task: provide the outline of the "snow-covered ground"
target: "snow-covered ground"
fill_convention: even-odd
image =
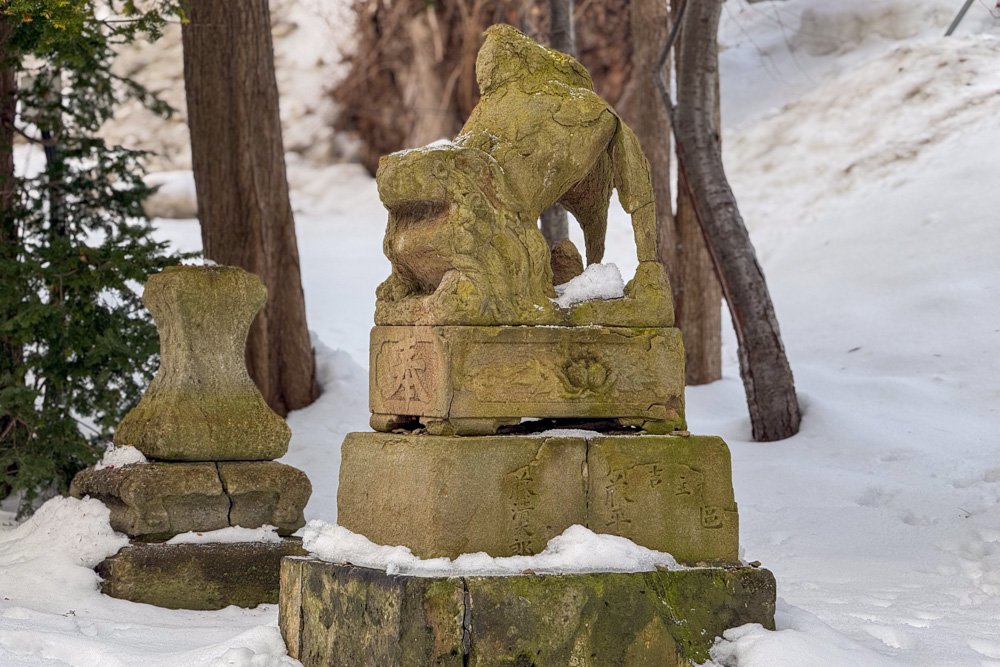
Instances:
[[[731,446],[744,558],[760,561],[776,574],[780,598],[777,633],[750,626],[731,631],[714,652],[716,665],[751,667],[1000,665],[1000,196],[994,182],[1000,171],[1000,24],[977,2],[954,38],[941,38],[960,0],[789,0],[748,4],[731,0],[724,7],[723,100],[727,168],[770,284],[805,414],[800,435],[780,443],[752,443],[732,336],[726,331],[724,380],[687,391],[690,430],[722,435]],[[56,499],[19,527],[4,513],[0,530],[0,665],[290,665],[277,632],[275,607],[207,612],[167,611],[97,595],[90,566],[122,542],[106,528],[106,513],[95,503]],[[307,518],[334,521],[340,441],[346,431],[367,429],[367,350],[376,286],[389,272],[380,248],[385,219],[373,182],[359,167],[290,165],[307,308],[325,393],[316,404],[289,416],[294,438],[284,461],[306,470],[314,484]],[[629,277],[636,263],[626,217],[615,209],[605,258]],[[160,234],[187,250],[200,246],[196,221],[172,220],[159,223]]]

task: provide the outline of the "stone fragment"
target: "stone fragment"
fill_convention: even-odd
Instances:
[[[562,285],[583,273],[584,269],[583,259],[576,247],[570,239],[564,238],[552,248],[550,262],[552,269],[554,285]]]
[[[739,521],[732,485],[730,453],[724,441],[716,436],[631,437],[627,436],[603,436],[590,438],[588,452],[589,490],[588,527],[595,532],[620,535],[651,549],[670,553],[681,563],[732,563],[738,561]]]
[[[216,610],[227,606],[254,607],[260,604],[276,604],[279,598],[280,566],[282,557],[306,555],[299,542],[295,539],[274,543],[180,544],[176,545],[133,543],[99,564],[96,569],[102,578],[101,591],[112,597],[174,609]]]
[[[454,437],[373,433],[348,433],[343,445],[338,498],[338,523],[380,544],[406,546],[423,559],[484,551],[495,557],[540,552],[551,539],[573,524],[583,524],[595,532],[623,536],[645,547],[669,553],[682,563],[732,564],[738,561],[738,516],[733,494],[728,448],[720,438],[708,436],[592,436],[524,436]]]
[[[100,470],[86,469],[74,477],[70,490],[74,497],[90,496],[100,500],[111,509],[111,524],[114,529],[143,540],[164,540],[177,534],[192,531],[204,532],[237,525],[252,529],[267,524],[276,526],[280,535],[289,535],[304,524],[303,511],[311,492],[311,486],[305,474],[295,468],[274,462],[215,463],[211,462],[183,463],[153,463]]]
[[[452,421],[451,434],[483,433],[483,420],[515,423],[523,417],[552,418],[628,418],[655,434],[684,429],[684,352],[678,328],[595,327],[376,327],[372,330],[370,350],[370,401],[373,428],[390,429],[399,424],[418,420],[435,433],[449,433],[439,422]]]
[[[372,665],[434,665],[444,667],[462,667],[466,638],[463,631],[463,620],[466,608],[462,579],[391,577],[380,571],[347,565],[335,566],[315,560],[295,558],[282,561],[279,623],[291,656],[309,666]]]
[[[71,495],[78,498],[88,496],[98,499],[111,510],[110,521],[112,528],[133,537],[151,540],[162,540],[183,532],[216,530],[229,526],[228,518],[230,502],[224,491],[215,463],[155,463],[96,470],[90,468],[83,470],[74,477],[70,487]]]
[[[277,526],[280,535],[289,535],[305,525],[304,510],[312,491],[311,483],[305,473],[293,467],[271,461],[265,462],[219,462],[218,467],[223,486],[231,501],[229,524],[247,527],[256,527],[266,524]]]
[[[161,361],[159,370],[138,405],[121,422],[114,433],[117,446],[133,445],[151,459],[193,461],[222,460],[265,460],[278,458],[286,452],[291,432],[285,422],[269,408],[246,371],[244,352],[250,323],[266,299],[266,289],[258,277],[234,266],[173,266],[148,279],[143,298],[159,329],[161,345]]]
[[[282,598],[278,620],[291,655],[308,667],[336,665],[470,665],[482,667],[513,665],[600,667],[688,667],[709,660],[709,648],[726,629],[752,622],[774,629],[775,580],[768,570],[743,567],[626,573],[493,577],[427,578],[393,575],[357,566],[333,564],[311,559],[286,559],[282,564]]]
[[[405,545],[422,558],[457,555],[484,550],[494,556],[538,553],[549,539],[574,524],[586,524],[585,461],[587,444],[580,438],[506,437],[453,437],[350,432],[342,445],[337,523],[380,544]]]

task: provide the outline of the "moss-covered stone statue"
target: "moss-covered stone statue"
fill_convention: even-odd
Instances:
[[[655,260],[655,210],[649,168],[634,134],[595,92],[589,74],[575,59],[541,46],[511,26],[497,24],[489,29],[475,65],[482,98],[456,140],[386,156],[381,160],[377,179],[380,195],[390,215],[383,249],[392,263],[392,274],[377,290],[376,325],[584,325],[672,326],[672,307],[665,271]],[[579,221],[584,232],[588,264],[603,258],[609,200],[614,187],[624,208],[631,214],[640,266],[623,299],[562,309],[550,300],[555,296],[552,266],[572,266],[577,251],[568,241],[557,246],[554,259],[536,224],[540,213],[556,201],[562,203]]]

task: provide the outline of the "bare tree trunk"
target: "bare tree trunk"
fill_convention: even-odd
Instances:
[[[674,299],[676,324],[682,331],[685,350],[685,375],[687,385],[707,384],[722,378],[721,332],[722,322],[721,314],[722,292],[691,198],[688,176],[679,158],[676,224],[678,242],[675,263]],[[720,106],[718,96],[718,69],[715,73],[716,97],[714,111],[714,125],[718,135],[721,131]],[[680,60],[681,49],[678,44],[678,69],[682,67]],[[658,39],[657,44],[665,43],[665,39]],[[684,39],[682,30],[678,40]]]
[[[16,259],[18,239],[13,215],[16,187],[13,152],[16,105],[16,75],[14,57],[8,42],[14,29],[14,23],[6,17],[0,17],[0,259]],[[20,344],[9,336],[0,334],[0,378],[8,378],[17,383],[16,368],[22,364],[22,350]],[[14,415],[0,413],[0,448],[6,448],[8,443],[16,444],[19,429],[13,421]],[[0,500],[10,493],[10,485],[0,479]],[[7,321],[15,316],[17,312],[1,312],[0,319]],[[11,464],[5,472],[12,475],[17,473],[16,464]],[[5,382],[0,389],[9,387]]]
[[[721,154],[719,134],[714,117],[717,101],[716,78],[718,74],[718,27],[722,0],[689,1],[683,22],[678,64],[679,101],[674,116],[679,158],[686,172],[697,215],[730,310],[739,345],[740,367],[746,393],[754,440],[773,441],[794,435],[798,430],[801,417],[792,374],[781,339],[777,320],[763,274],[725,174]]]
[[[671,202],[670,170],[671,152],[671,131],[669,117],[660,100],[653,75],[662,45],[667,39],[670,26],[670,17],[667,5],[663,0],[631,0],[630,5],[633,75],[626,102],[621,106],[626,121],[637,136],[650,166],[656,203],[657,257],[667,270],[674,293],[680,287],[675,254],[678,242]]]
[[[437,66],[443,59],[444,42],[438,27],[434,6],[430,5],[406,26],[411,43],[413,56],[404,78],[404,104],[406,108],[414,110],[415,120],[407,140],[407,148],[421,147],[439,139],[451,139],[461,128],[450,108],[451,93],[447,82],[442,80]]]
[[[319,393],[306,321],[293,216],[289,200],[281,134],[268,5],[267,0],[191,0],[188,21],[182,28],[184,70],[193,167],[205,255],[222,264],[239,266],[260,276],[268,290],[268,300],[250,330],[247,352],[248,370],[270,406],[280,415],[312,403]]]
[[[549,44],[550,48],[575,57],[576,53],[575,36],[573,22],[573,0],[549,0],[550,17]],[[559,242],[569,236],[568,215],[560,203],[554,203],[541,214],[541,231],[550,248],[554,248]],[[592,258],[587,258],[589,263]]]

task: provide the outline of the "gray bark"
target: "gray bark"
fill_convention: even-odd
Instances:
[[[798,431],[801,417],[792,374],[780,335],[777,319],[764,277],[723,167],[719,133],[713,117],[717,102],[718,49],[717,40],[722,0],[688,1],[681,28],[683,38],[679,46],[678,103],[673,118],[680,160],[686,174],[697,217],[729,307],[738,341],[741,373],[746,393],[754,440],[775,441],[794,435]]]

